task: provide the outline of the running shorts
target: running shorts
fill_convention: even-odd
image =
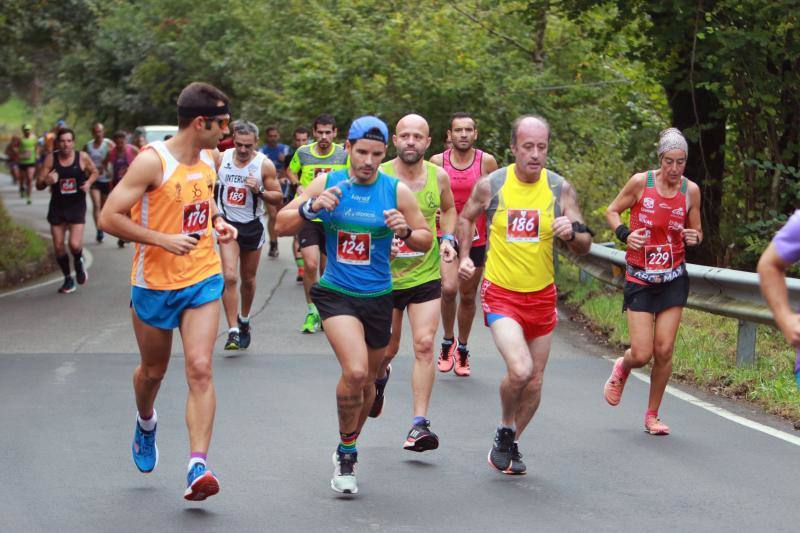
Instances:
[[[257,218],[249,222],[243,223],[225,220],[230,224],[237,228],[238,232],[237,238],[237,242],[241,251],[252,251],[260,249],[266,241],[266,233],[261,218]]]
[[[305,220],[304,219],[302,228],[298,231],[298,240],[300,249],[307,247],[316,245],[319,246],[321,253],[326,254],[325,239],[325,234],[324,227],[322,222],[313,222]]]
[[[623,311],[628,310],[639,312],[646,312],[656,314],[671,307],[685,307],[688,299],[689,289],[689,275],[683,275],[669,282],[656,284],[642,284],[631,282],[626,280],[623,289]]]
[[[86,206],[85,195],[81,201],[60,204],[56,202],[51,201],[49,205],[47,217],[48,223],[52,225],[73,224],[85,224],[85,219],[87,207]]]
[[[131,286],[131,306],[138,318],[148,325],[159,329],[170,330],[179,326],[182,314],[185,310],[199,307],[207,303],[217,300],[221,297],[224,285],[222,274],[215,274],[193,285],[178,290],[157,290]]]
[[[96,190],[100,190],[101,194],[108,195],[110,192],[111,187],[111,183],[107,181],[102,182],[100,181],[96,181],[91,185],[91,189]]]
[[[490,326],[496,320],[504,317],[512,319],[522,327],[525,338],[528,342],[534,339],[551,333],[557,324],[557,291],[554,283],[538,291],[526,293],[513,291],[503,288],[484,279],[481,286],[481,294],[482,306],[486,326]]]
[[[410,304],[418,304],[437,299],[441,297],[441,279],[435,279],[407,289],[395,290],[392,293],[394,309],[402,311]]]
[[[392,293],[374,297],[358,297],[346,295],[315,284],[310,291],[310,296],[323,320],[335,316],[346,315],[355,317],[362,323],[364,330],[364,336],[367,346],[374,349],[386,347],[390,341],[393,303]]]
[[[469,256],[472,260],[475,267],[480,268],[485,266],[486,250],[486,246],[471,247]]]

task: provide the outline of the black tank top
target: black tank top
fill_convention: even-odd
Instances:
[[[58,181],[53,185],[51,185],[51,197],[53,201],[62,204],[85,201],[85,194],[80,188],[87,180],[86,172],[80,168],[80,153],[77,149],[74,153],[74,160],[72,164],[66,167],[61,165],[58,152],[53,152],[53,167],[58,175]]]

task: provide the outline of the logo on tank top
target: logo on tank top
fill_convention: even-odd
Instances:
[[[353,200],[362,203],[369,203],[371,196],[371,195],[362,196],[356,194],[352,194],[351,197]]]
[[[640,223],[650,226],[654,226],[653,222],[644,215],[641,213],[639,213],[638,218],[639,222],[642,222]]]
[[[645,197],[644,199],[643,197],[643,206],[648,209],[653,209],[655,204],[655,200],[653,198],[649,197]]]
[[[203,178],[203,174],[201,173],[191,173],[186,176],[187,181],[192,181],[199,180]]]
[[[680,208],[673,209],[671,214],[675,216],[682,217],[684,216],[684,211],[683,207],[678,207]]]

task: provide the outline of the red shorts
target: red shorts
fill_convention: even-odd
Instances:
[[[556,307],[557,293],[555,284],[550,285],[538,291],[526,293],[513,291],[503,288],[484,279],[481,286],[481,294],[482,306],[486,326],[490,326],[495,320],[504,317],[512,319],[522,327],[526,341],[549,334],[555,327],[557,323],[557,311]]]

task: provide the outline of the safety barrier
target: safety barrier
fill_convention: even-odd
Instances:
[[[737,352],[736,361],[739,366],[753,365],[755,361],[755,351],[757,324],[764,324],[776,327],[773,315],[761,295],[759,287],[759,279],[756,273],[691,264],[687,264],[687,270],[690,280],[690,291],[687,306],[702,311],[737,319],[738,323]],[[593,244],[587,256],[577,256],[565,249],[559,247],[559,253],[581,268],[581,282],[589,275],[622,290],[625,278],[625,251],[613,249],[614,243]],[[796,309],[800,303],[800,279],[787,278],[790,305]]]

